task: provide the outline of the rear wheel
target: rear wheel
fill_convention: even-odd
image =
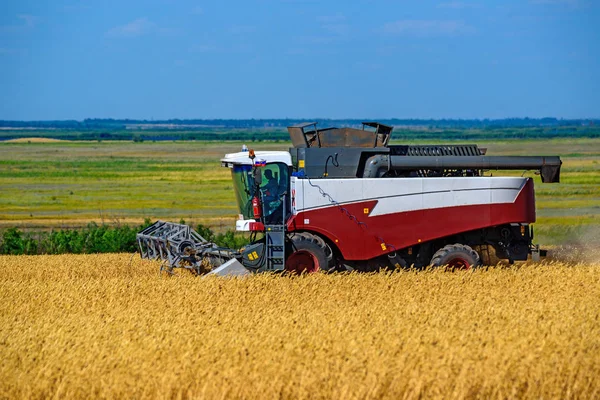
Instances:
[[[308,273],[312,273],[327,269],[328,262],[324,250],[316,243],[303,236],[298,235],[291,238],[291,245],[290,254],[286,260],[285,270],[292,273],[300,274],[305,272]]]
[[[506,261],[502,260],[504,259],[499,258],[495,249],[492,245],[488,244],[483,245],[475,246],[474,249],[480,256],[481,264],[487,266],[495,266]]]
[[[431,266],[435,267],[446,266],[451,270],[468,270],[479,266],[481,262],[479,254],[470,247],[466,245],[458,244],[444,246],[433,255],[431,262]]]

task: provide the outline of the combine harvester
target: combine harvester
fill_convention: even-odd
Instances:
[[[545,256],[545,252],[532,243],[533,230],[530,224],[536,220],[533,179],[527,177],[485,176],[484,171],[507,170],[536,170],[544,183],[559,182],[561,159],[556,156],[486,156],[486,150],[474,145],[388,145],[393,128],[376,122],[364,122],[363,129],[343,128],[318,129],[315,122],[288,127],[293,146],[289,151],[244,151],[227,155],[221,160],[222,166],[230,169],[240,214],[235,230],[251,232],[252,243],[239,250],[221,248],[207,241],[188,226],[159,221],[136,235],[142,258],[161,259],[166,269],[185,268],[200,274],[234,275],[270,271],[306,272],[359,270],[370,271],[386,268],[438,266],[447,265],[454,269],[467,269],[502,259],[512,262]]]

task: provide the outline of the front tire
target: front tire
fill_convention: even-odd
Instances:
[[[303,236],[298,235],[291,238],[291,247],[289,255],[286,260],[285,270],[288,272],[297,274],[306,273],[312,273],[327,269],[328,264],[326,255],[323,249],[316,243]]]
[[[447,245],[437,251],[433,256],[431,260],[431,266],[436,267],[447,266],[448,269],[453,270],[468,270],[477,267],[481,264],[481,260],[479,254],[470,247],[466,245],[458,244]]]

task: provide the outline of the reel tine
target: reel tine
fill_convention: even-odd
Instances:
[[[216,252],[223,253],[215,243],[209,242],[187,225],[161,221],[159,220],[150,226],[137,233],[136,237],[141,258],[162,260],[160,272],[166,271],[173,275],[173,268],[183,268],[193,270],[198,270],[203,261],[203,259]],[[222,258],[228,260],[232,258],[231,251],[228,250]]]

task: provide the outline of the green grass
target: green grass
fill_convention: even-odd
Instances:
[[[172,143],[90,142],[59,143],[0,143],[0,226],[46,227],[83,225],[90,221],[105,222],[141,222],[144,218],[178,220],[183,218],[187,221],[224,229],[232,226],[237,214],[229,170],[221,167],[219,160],[225,153],[239,151],[241,143],[226,144],[205,142]],[[261,148],[286,148],[287,145],[265,144]]]
[[[139,224],[146,218],[178,221],[182,218],[191,223],[202,223],[220,231],[233,227],[237,214],[229,170],[220,166],[219,160],[225,153],[239,151],[242,142],[60,142],[56,143],[0,143],[0,227],[46,228],[61,226],[80,226],[92,221],[109,223],[122,222]],[[555,139],[551,140],[518,140],[478,141],[479,147],[486,147],[489,155],[559,155],[563,159],[560,184],[542,184],[539,177],[530,172],[524,174],[535,178],[538,222],[536,226],[538,241],[547,244],[559,244],[570,238],[576,241],[586,240],[600,223],[600,139]],[[260,142],[251,144],[257,150],[287,150],[289,143]],[[414,141],[410,144],[473,143],[466,141]],[[511,171],[505,174],[519,176],[523,173]]]

